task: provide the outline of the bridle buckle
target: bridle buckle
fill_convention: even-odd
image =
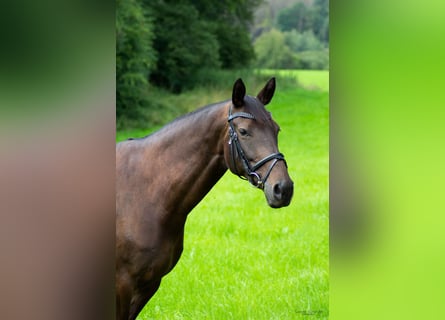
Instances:
[[[260,189],[263,189],[264,187],[264,183],[261,178],[259,174],[256,172],[253,171],[248,173],[249,177],[249,182],[254,186]]]

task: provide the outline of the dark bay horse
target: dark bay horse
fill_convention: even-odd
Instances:
[[[174,121],[152,135],[139,139],[132,139],[116,144],[116,279],[117,319],[122,320],[134,319],[159,287],[162,277],[172,270],[182,254],[184,228],[187,215],[204,197],[228,169],[263,190],[268,204],[275,209],[289,205],[293,192],[293,183],[289,176],[283,154],[279,153],[277,139],[279,127],[264,106],[271,102],[275,89],[275,78],[271,78],[256,97],[246,95],[246,90],[241,78],[235,82],[231,100],[207,106]]]

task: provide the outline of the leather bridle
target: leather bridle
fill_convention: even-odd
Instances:
[[[253,165],[251,165],[243,150],[232,122],[236,118],[240,117],[255,120],[255,118],[251,113],[242,112],[232,113],[232,105],[229,110],[228,120],[229,126],[229,141],[228,143],[230,147],[231,157],[231,163],[235,173],[241,178],[249,181],[254,186],[262,190],[272,170],[278,161],[281,160],[287,165],[283,154],[278,152],[277,153],[273,153],[257,162]],[[247,178],[240,174],[236,165],[236,152],[241,159],[244,169],[247,175]],[[257,171],[261,167],[271,160],[273,160],[266,173],[263,179]]]

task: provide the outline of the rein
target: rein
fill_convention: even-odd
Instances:
[[[235,170],[233,171],[242,179],[247,180],[254,186],[260,189],[263,189],[267,179],[275,165],[279,160],[283,160],[287,166],[283,153],[273,153],[257,162],[252,167],[242,148],[237,134],[233,125],[232,120],[239,117],[255,120],[255,118],[252,114],[244,112],[239,112],[232,114],[232,107],[230,107],[228,116],[229,130],[229,143],[231,151],[231,160],[232,166]],[[247,174],[247,178],[240,174],[236,165],[235,152],[236,152],[242,161],[244,169]],[[256,171],[272,159],[273,161],[269,167],[263,179]]]

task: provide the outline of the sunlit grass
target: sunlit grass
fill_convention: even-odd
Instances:
[[[295,183],[294,197],[290,206],[282,209],[272,209],[267,206],[263,193],[230,173],[226,174],[198,206],[190,214],[186,224],[184,250],[178,265],[164,278],[159,290],[143,310],[138,319],[307,319],[327,319],[329,282],[328,265],[329,242],[328,237],[328,148],[329,112],[327,91],[316,91],[299,88],[280,90],[279,84],[275,96],[268,108],[282,128],[279,138],[280,151],[285,154],[291,176]],[[117,133],[118,140],[127,136]]]
[[[301,86],[309,90],[317,90],[326,92],[329,91],[329,75],[328,71],[322,70],[272,70],[262,69],[264,70],[259,70],[262,74],[271,75],[284,78],[296,78]]]

